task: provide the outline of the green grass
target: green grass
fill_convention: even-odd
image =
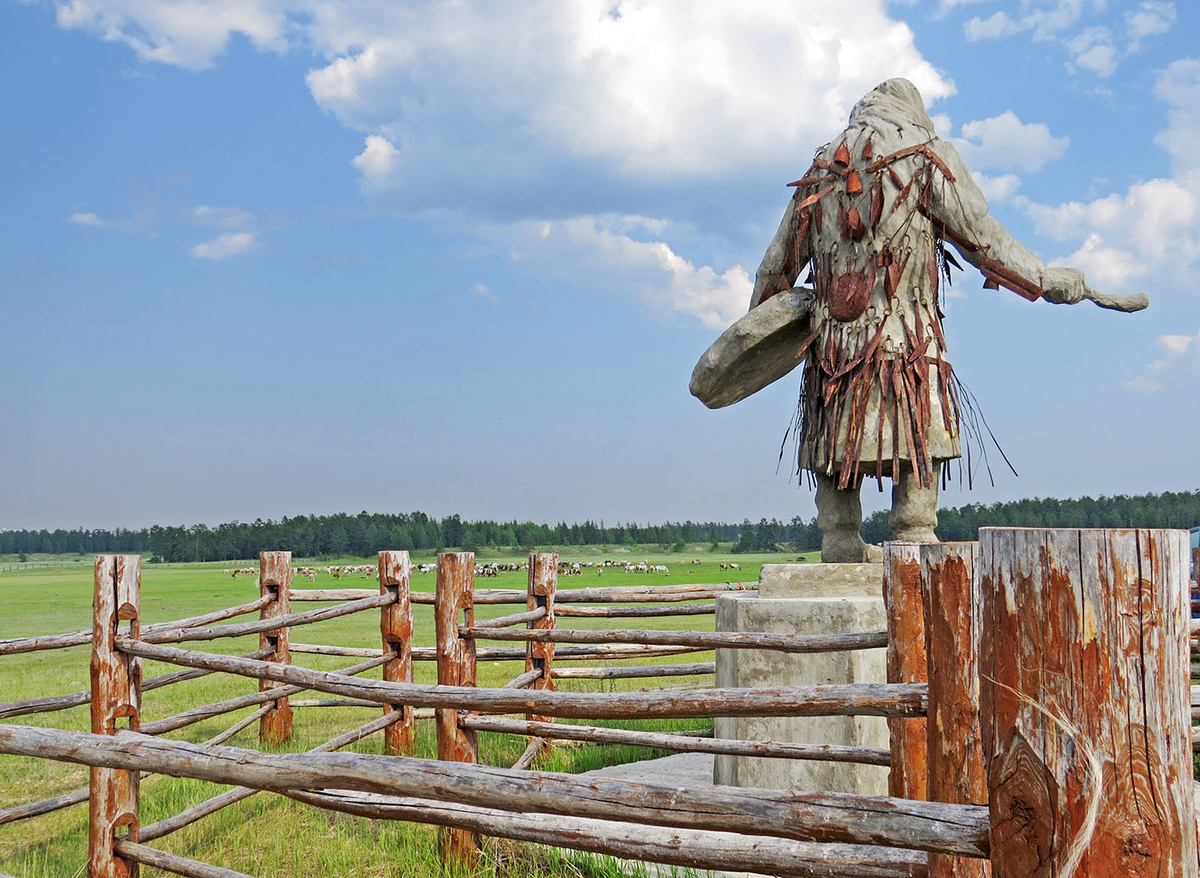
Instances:
[[[154,843],[165,850],[265,878],[304,876],[418,876],[442,874],[433,827],[387,821],[374,821],[314,809],[271,794],[259,794]],[[0,572],[0,639],[74,631],[91,627],[91,564]],[[88,807],[81,805],[0,828],[0,869],[25,878],[54,878],[84,874]],[[254,599],[257,593],[253,578],[224,576],[223,567],[252,566],[250,561],[197,565],[143,565],[142,623],[181,618]],[[740,562],[739,582],[756,582],[761,564],[792,560],[784,555],[723,556],[707,552],[680,554],[586,550],[564,556],[565,561],[613,557],[669,565],[671,577],[628,574],[618,567],[560,579],[560,588],[727,581],[731,573],[718,569],[720,559]],[[88,647],[0,657],[0,701],[62,694],[88,688]],[[555,876],[589,878],[621,874],[629,865],[603,858],[491,840],[477,872],[478,876]],[[0,756],[0,807],[57,796],[86,785],[87,769],[52,761]],[[141,719],[148,721],[256,689],[253,680],[216,674],[145,693]],[[141,817],[143,825],[167,817],[225,788],[196,780],[148,776],[142,780]],[[295,708],[293,738],[282,750],[305,750],[378,715],[374,708]],[[536,767],[574,772],[663,755],[667,752],[623,746],[563,745],[549,749]],[[379,643],[378,613],[367,611],[293,631],[294,641],[372,647]],[[712,630],[711,615],[638,619],[563,618],[559,627],[632,627]],[[524,737],[480,733],[480,761],[487,765],[510,766],[526,747]],[[578,691],[611,691],[661,685],[711,682],[711,676],[621,681],[559,680],[558,687]],[[85,731],[90,724],[85,706],[64,711],[20,717],[14,722]],[[254,710],[249,708],[169,733],[171,739],[200,743]],[[484,661],[478,667],[479,686],[497,687],[524,670],[523,663]],[[200,643],[196,649],[241,654],[258,648],[257,636]],[[664,731],[703,727],[704,720],[610,722],[619,727]],[[432,607],[414,606],[414,643],[433,645]],[[296,654],[293,662],[325,671],[354,664],[358,659]],[[420,721],[416,756],[436,758],[432,721]],[[478,580],[478,587],[524,588],[525,572]],[[336,581],[322,573],[313,587],[369,587],[370,578],[353,576]],[[228,741],[230,746],[260,748],[255,725]],[[380,755],[382,736],[377,734],[346,749]],[[418,662],[415,669],[416,682],[436,683],[434,662]],[[511,605],[477,607],[477,620],[514,612]],[[414,589],[432,591],[436,577],[414,574]],[[147,661],[143,673],[148,678],[173,668]],[[712,653],[681,656],[680,661],[710,661]],[[666,664],[671,657],[638,661]],[[480,551],[480,561],[501,557]],[[163,873],[144,868],[147,878]],[[303,577],[293,587],[311,586]],[[297,610],[321,606],[305,602]]]

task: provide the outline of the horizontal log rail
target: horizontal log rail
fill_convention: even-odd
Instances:
[[[90,703],[91,697],[90,689],[65,695],[21,700],[9,702],[0,702],[0,719],[10,718],[37,713],[53,712]],[[154,677],[143,682],[140,691],[144,692],[187,680],[206,676],[215,672],[202,669],[194,669],[185,671],[176,671]],[[271,654],[272,650],[259,650],[245,655],[246,658],[264,658]]]
[[[89,789],[85,787],[62,795],[28,804],[15,806],[0,810],[0,825],[47,814],[73,805],[87,802],[89,798]]]
[[[715,673],[715,662],[700,662],[663,665],[650,665],[619,667],[598,667],[556,668],[551,670],[551,676],[556,679],[621,679],[702,675]]]
[[[527,688],[542,677],[542,673],[541,669],[533,669],[518,676],[512,680],[502,685],[500,688],[505,689],[523,689]]]
[[[275,616],[250,622],[219,626],[182,628],[161,630],[142,634],[142,640],[149,643],[172,643],[233,637],[258,634],[283,628],[293,628],[388,605],[396,601],[396,596],[391,594],[375,594],[374,596],[314,610]]]
[[[702,647],[673,647],[655,648],[647,646],[574,646],[566,645],[556,649],[555,658],[575,661],[596,660],[617,660],[631,658],[644,658],[675,655],[709,651]],[[367,657],[377,655],[379,651],[372,648],[300,643],[291,642],[288,647],[292,653],[317,654],[356,657]],[[523,661],[526,656],[525,648],[494,647],[478,647],[476,660],[510,660]],[[413,661],[436,661],[436,649],[432,647],[412,647]]]
[[[687,693],[582,693],[547,690],[508,690],[453,686],[436,686],[353,679],[346,675],[217,654],[196,652],[117,637],[117,649],[131,655],[192,667],[203,667],[260,679],[267,679],[334,694],[394,704],[496,713],[521,713],[587,719],[715,717],[720,716],[808,716],[863,715],[894,717],[917,717],[926,714],[928,686],[924,684],[838,684],[783,688],[738,688],[701,690]],[[274,689],[276,697],[284,690]]]
[[[535,609],[499,617],[488,620],[476,622],[475,628],[502,628],[536,621],[546,616],[547,609],[543,606]]]
[[[460,725],[475,730],[591,743],[622,744],[680,751],[742,756],[752,756],[886,766],[890,765],[890,750],[838,745],[816,745],[763,741],[749,741],[726,739],[703,739],[664,733],[658,733],[560,723],[545,723],[485,716],[468,716],[460,719]]]
[[[623,606],[617,605],[595,606],[571,605],[556,606],[555,616],[605,618],[638,618],[693,615],[708,615],[715,614],[715,604],[685,604],[677,606]]]
[[[623,643],[669,646],[686,646],[704,649],[727,648],[765,649],[789,653],[814,653],[882,648],[887,646],[887,632],[844,633],[823,635],[796,635],[750,632],[707,632],[624,629],[601,630],[539,629],[520,630],[490,629],[476,625],[459,627],[459,636],[480,639],[584,644]]]
[[[0,656],[21,653],[65,648],[90,644],[93,632],[89,630],[56,635],[42,635],[16,639],[0,640]],[[251,602],[194,617],[144,625],[141,630],[145,633],[195,625],[201,625],[256,611],[271,602],[272,598],[259,598]]]
[[[143,841],[150,841],[163,837],[233,804],[257,793],[259,789],[242,786],[226,791],[161,821],[142,827],[138,837]],[[385,714],[312,748],[308,753],[319,753],[332,752],[366,737],[400,720],[403,716],[398,711],[390,714]]]
[[[989,850],[988,808],[846,794],[731,788],[685,788],[543,772],[522,772],[461,763],[452,764],[397,756],[382,757],[353,753],[265,754],[237,748],[200,746],[132,733],[111,736],[0,724],[0,753],[47,758],[81,764],[171,775],[277,791],[331,788],[433,799],[504,810],[612,819],[647,825],[725,831],[806,841],[879,845],[987,858]]]
[[[928,874],[927,854],[917,851],[847,844],[820,844],[691,829],[669,829],[597,819],[539,815],[536,824],[527,817],[496,809],[402,797],[390,797],[340,790],[327,790],[319,793],[292,791],[283,794],[309,805],[375,819],[386,819],[449,826],[508,839],[721,873],[746,871],[789,878],[925,878]]]
[[[217,745],[225,742],[266,715],[275,708],[276,702],[272,701],[265,704],[247,716],[239,720],[222,732],[202,742],[209,745]]]
[[[572,589],[564,588],[556,592],[556,602],[561,595],[566,603],[615,603],[678,602],[702,600],[731,590],[721,586],[710,586],[693,590],[668,588],[662,591],[648,591],[638,587],[627,593],[615,593],[617,589],[589,588]],[[373,596],[379,592],[372,589],[358,588],[336,589],[289,589],[289,601],[344,601]],[[526,604],[527,592],[523,590],[478,589],[473,592],[473,604]],[[413,604],[434,604],[434,592],[412,591],[409,596]],[[662,615],[676,614],[669,611]]]
[[[246,707],[267,703],[304,691],[307,687],[301,686],[286,686],[264,691],[256,692],[193,708],[170,717],[141,724],[141,731],[146,734],[163,734],[201,721]],[[338,672],[340,676],[351,677],[381,665],[390,659],[390,655],[379,655],[374,658],[349,667]]]
[[[154,867],[158,869],[191,878],[254,878],[244,873],[203,863],[125,839],[116,839],[113,844],[114,852],[126,860]]]

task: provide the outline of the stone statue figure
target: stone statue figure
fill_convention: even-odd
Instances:
[[[847,128],[821,149],[800,181],[758,270],[748,314],[727,330],[701,358],[692,376],[691,392],[712,409],[735,403],[805,363],[798,415],[798,468],[813,479],[825,562],[861,562],[868,551],[861,537],[860,484],[865,477],[892,479],[891,529],[896,540],[935,541],[938,481],[964,448],[964,398],[948,358],[939,290],[950,265],[960,266],[946,243],[984,275],[986,289],[1006,288],[1027,299],[1068,305],[1088,299],[1105,308],[1132,312],[1147,307],[1146,296],[1109,296],[1091,289],[1079,269],[1048,267],[991,217],[985,199],[951,143],[938,138],[917,88],[905,79],[889,79],[854,105]],[[798,276],[807,266],[810,286],[796,287]]]

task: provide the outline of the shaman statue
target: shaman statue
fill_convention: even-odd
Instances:
[[[798,417],[798,468],[815,482],[823,561],[858,562],[866,559],[859,488],[864,477],[892,479],[891,529],[896,540],[935,541],[938,483],[948,463],[963,454],[964,400],[948,358],[939,291],[950,264],[959,267],[946,242],[985,276],[985,289],[1005,288],[1027,299],[1070,305],[1087,299],[1112,310],[1135,311],[1147,307],[1146,296],[1110,296],[1091,290],[1079,269],[1048,267],[1014,238],[989,213],[986,200],[951,144],[938,138],[917,88],[905,79],[889,79],[855,104],[846,129],[821,149],[800,181],[759,267],[748,314],[728,329],[697,363],[690,390],[712,409],[736,402],[805,363]],[[794,286],[806,266],[811,287]]]

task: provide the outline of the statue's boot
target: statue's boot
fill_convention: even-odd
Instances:
[[[867,547],[861,536],[862,510],[858,483],[851,488],[841,490],[837,486],[837,477],[820,474],[815,474],[817,489],[816,493],[817,523],[822,535],[822,561],[826,563],[861,563],[867,560]]]
[[[901,469],[899,477],[893,479],[891,512],[889,519],[889,524],[894,540],[921,542],[939,542],[935,532],[937,521],[938,488],[935,475],[931,485],[921,487],[914,472],[910,468]]]

